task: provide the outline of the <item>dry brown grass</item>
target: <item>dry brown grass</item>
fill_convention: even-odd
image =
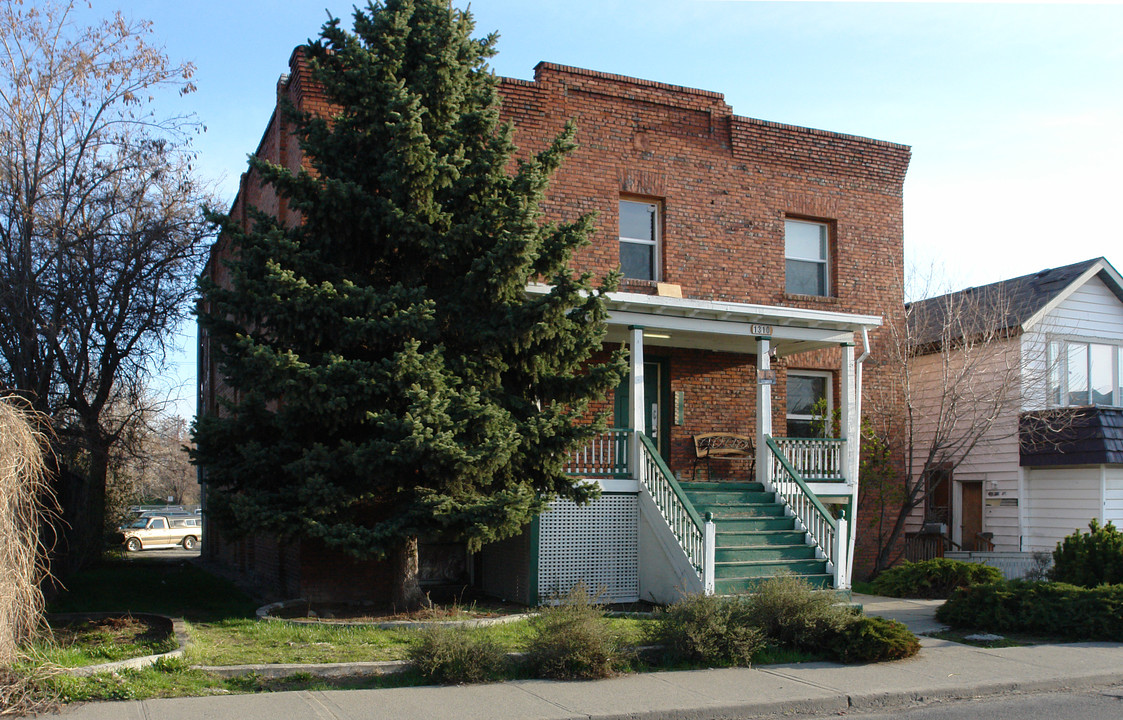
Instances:
[[[0,398],[0,668],[10,667],[17,658],[21,647],[34,637],[42,621],[44,602],[40,584],[47,574],[46,551],[42,544],[40,529],[51,497],[44,473],[44,437],[36,430],[33,416],[12,398]]]

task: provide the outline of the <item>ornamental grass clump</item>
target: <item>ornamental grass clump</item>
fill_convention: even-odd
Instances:
[[[747,613],[748,622],[760,628],[770,644],[795,650],[816,651],[828,640],[853,621],[855,614],[850,607],[840,604],[837,596],[832,592],[819,590],[800,578],[788,574],[775,576],[763,582],[749,601]]]
[[[44,478],[44,460],[42,454],[42,438],[34,429],[32,417],[9,400],[0,398],[0,566],[3,570],[0,574],[0,667],[9,667],[17,659],[20,647],[32,639],[40,627],[44,606],[40,585],[47,573],[45,562],[46,552],[41,543],[40,527],[46,510],[41,499],[49,496],[49,489]]]
[[[463,627],[435,626],[422,630],[419,641],[409,648],[408,657],[414,668],[428,681],[441,684],[481,683],[499,679],[505,670],[506,656],[503,648],[487,634]]]
[[[604,620],[604,612],[580,582],[555,604],[542,606],[537,617],[531,621],[534,634],[527,653],[527,661],[532,671],[539,677],[555,679],[590,679],[610,677],[616,674],[625,661],[617,640]]]
[[[670,663],[698,663],[711,666],[749,666],[755,653],[763,647],[765,640],[763,631],[751,622],[746,601],[739,599],[693,594],[667,607],[660,617],[652,639],[663,647],[664,657]]]

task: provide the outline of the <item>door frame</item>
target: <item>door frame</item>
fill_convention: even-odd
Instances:
[[[672,401],[670,375],[670,358],[666,356],[645,354],[644,365],[656,365],[659,373],[658,385],[659,426],[657,434],[659,452],[664,461],[669,461],[671,448],[670,436],[672,413]],[[613,422],[613,428],[630,428],[634,427],[630,417],[629,386],[631,380],[625,376],[615,390]]]

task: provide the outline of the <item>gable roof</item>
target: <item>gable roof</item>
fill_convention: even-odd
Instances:
[[[1093,277],[1099,277],[1118,299],[1123,303],[1123,277],[1105,258],[1101,257],[1064,266],[922,300],[907,304],[910,338],[915,346],[937,345],[944,338],[992,334],[1015,334],[1029,330],[1052,310]],[[949,326],[959,326],[949,335]]]

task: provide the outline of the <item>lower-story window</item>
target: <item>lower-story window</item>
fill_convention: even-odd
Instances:
[[[831,373],[819,371],[794,370],[787,373],[787,437],[811,437],[822,436],[822,417],[831,418],[833,411],[833,404],[831,394]],[[819,416],[819,411],[824,409],[825,413]]]

